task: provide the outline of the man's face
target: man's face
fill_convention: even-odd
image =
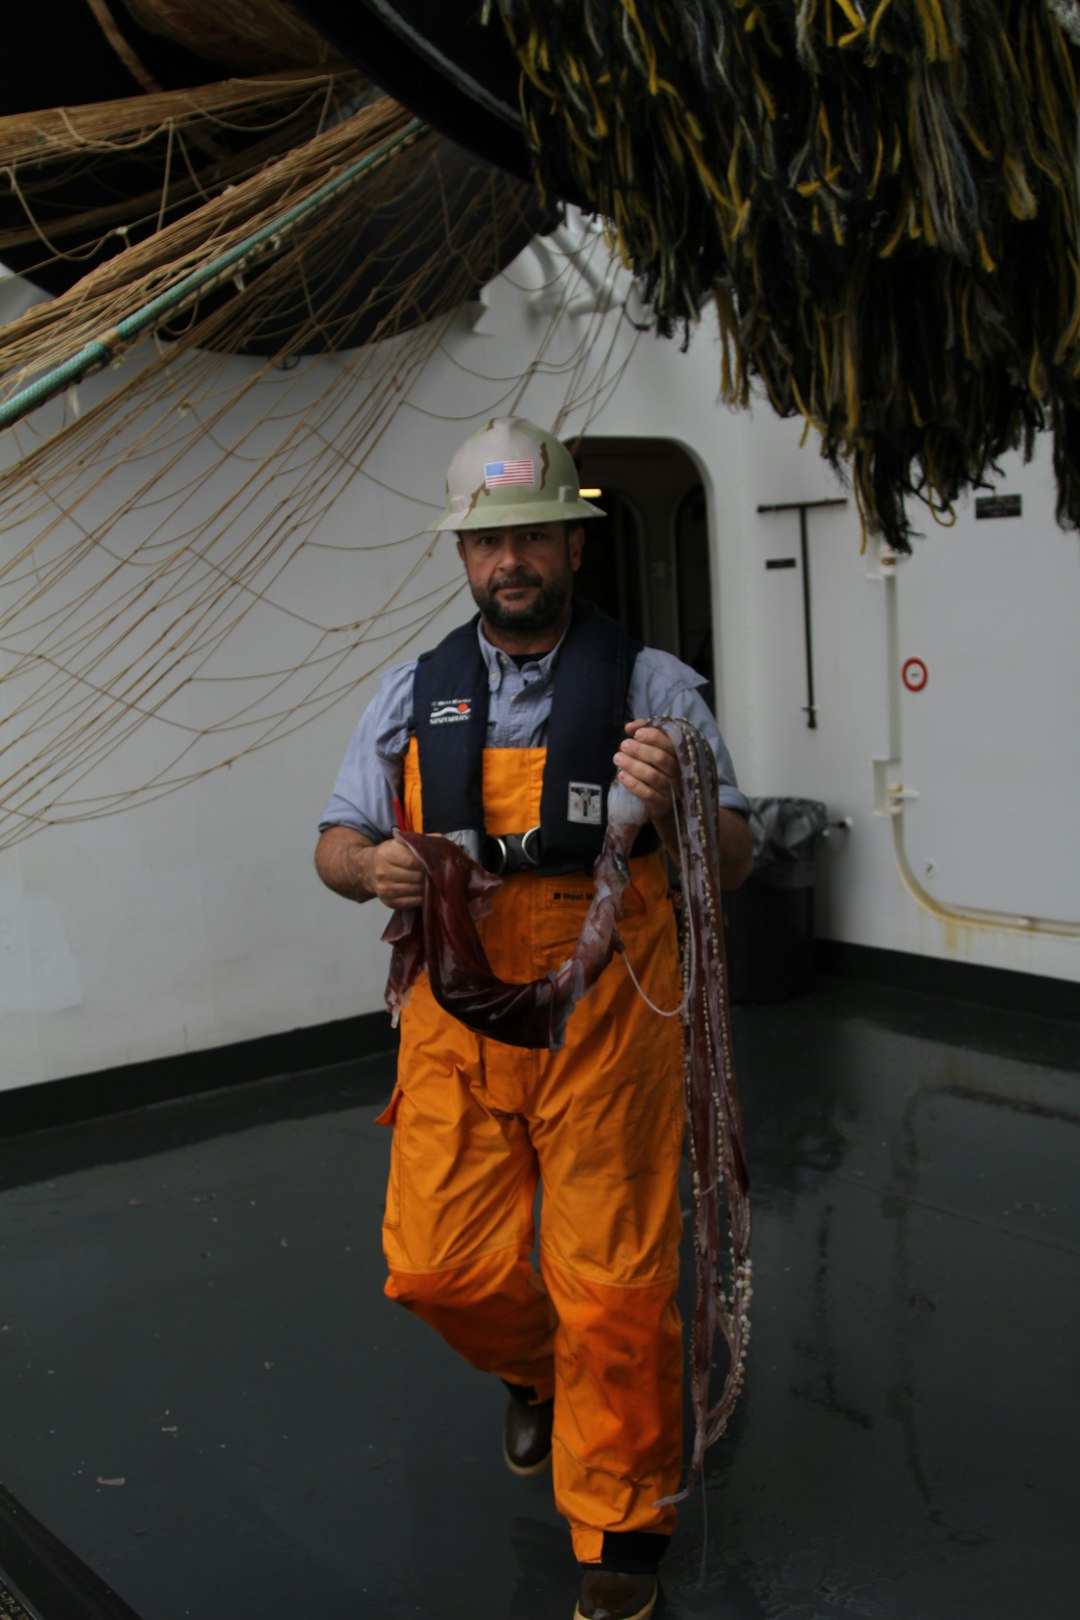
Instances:
[[[510,635],[540,632],[560,623],[572,595],[572,575],[580,566],[584,532],[579,525],[568,531],[564,522],[543,523],[466,531],[459,536],[458,550],[465,567],[472,595],[487,625]]]

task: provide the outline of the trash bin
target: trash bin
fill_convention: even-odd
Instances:
[[[813,988],[814,897],[817,841],[828,825],[828,812],[823,802],[802,798],[751,798],[749,823],[753,839],[752,873],[740,889],[724,893],[724,920],[730,999],[736,1003],[787,999]]]

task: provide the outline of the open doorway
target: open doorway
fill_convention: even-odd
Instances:
[[[669,439],[586,437],[575,448],[581,487],[602,491],[596,499],[607,515],[586,526],[586,547],[575,590],[620,621],[632,637],[675,654],[706,678],[710,701],[714,677],[713,608],[706,497],[697,466],[684,448]]]

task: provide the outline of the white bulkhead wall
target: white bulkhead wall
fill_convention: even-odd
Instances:
[[[709,501],[719,717],[747,793],[821,798],[851,829],[833,834],[818,857],[817,930],[820,937],[1080,981],[1080,867],[1071,850],[1080,785],[1075,716],[1080,657],[1080,541],[1056,529],[1048,454],[1029,467],[1010,457],[997,488],[1023,496],[1023,518],[977,522],[966,500],[953,530],[939,528],[915,507],[916,555],[893,569],[873,549],[863,556],[853,503],[808,513],[817,728],[807,727],[801,568],[766,569],[767,559],[799,558],[798,513],[759,514],[759,505],[835,499],[845,493],[797,423],[779,421],[763,401],[741,414],[719,404],[719,340],[706,318],[687,351],[624,325],[591,409],[570,408],[563,432],[677,440],[699,465]],[[111,818],[53,827],[0,853],[0,1086],[17,1086],[291,1030],[381,1009],[389,949],[378,938],[387,916],[375,902],[358,908],[325,891],[312,870],[315,826],[356,716],[376,685],[371,649],[360,649],[350,667],[357,687],[326,713],[278,742],[153,803]],[[317,538],[327,546],[413,534],[440,502],[445,466],[457,444],[483,416],[512,408],[543,421],[564,406],[568,367],[536,375],[520,400],[513,391],[545,328],[538,295],[544,268],[528,250],[488,292],[482,312],[465,311],[366,466],[376,481],[358,480],[322,521]],[[394,552],[307,551],[294,603],[321,624],[361,616],[393,591],[401,558]],[[421,649],[472,608],[462,592],[414,645],[390,643],[395,656]],[[554,357],[571,355],[592,317],[584,311],[565,322]],[[456,579],[452,539],[442,537],[430,588]],[[902,688],[898,666],[913,657],[926,664],[925,689]],[[340,361],[331,356],[312,367],[311,396]],[[237,659],[288,654],[276,644],[237,650]],[[247,378],[253,362],[235,359],[229,374]],[[896,849],[906,858],[912,883],[902,880]]]

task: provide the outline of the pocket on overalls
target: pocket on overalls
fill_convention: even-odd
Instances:
[[[401,1219],[400,1172],[400,1154],[397,1142],[392,1137],[391,1150],[383,1223],[385,1227],[398,1228]],[[386,1108],[376,1118],[374,1122],[377,1126],[391,1127],[395,1125],[402,1100],[401,1086],[396,1084]]]

